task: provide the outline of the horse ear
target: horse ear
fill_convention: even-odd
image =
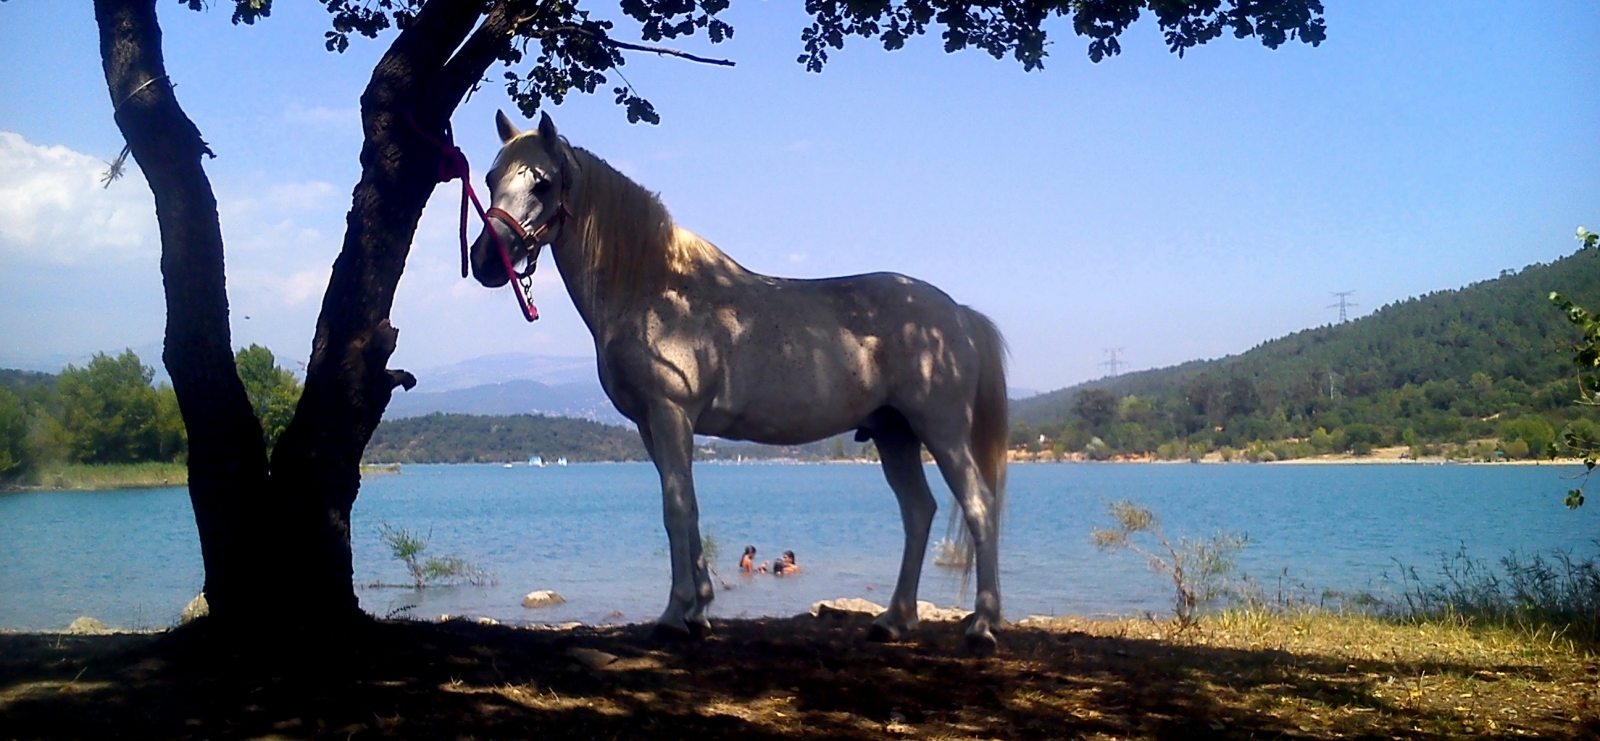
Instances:
[[[559,136],[554,123],[548,112],[541,112],[541,118],[538,127],[538,133],[548,151],[555,153],[560,142]]]
[[[520,135],[521,133],[508,117],[504,114],[503,110],[497,110],[496,119],[496,124],[498,132],[503,144]]]

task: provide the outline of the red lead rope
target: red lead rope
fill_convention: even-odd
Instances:
[[[507,248],[488,221],[488,215],[470,183],[470,166],[463,152],[453,144],[453,132],[448,122],[445,129],[445,140],[441,141],[430,135],[420,127],[408,116],[408,120],[413,128],[425,139],[436,146],[442,155],[439,161],[437,179],[441,184],[460,177],[462,184],[459,233],[461,250],[461,274],[464,279],[469,276],[469,246],[467,235],[469,220],[468,204],[469,200],[496,246],[523,313],[528,322],[533,322],[539,318],[538,311],[529,297],[531,286],[524,283],[514,270]],[[505,219],[508,223],[515,224],[509,219]]]

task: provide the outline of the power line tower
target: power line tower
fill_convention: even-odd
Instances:
[[[1121,360],[1119,356],[1126,349],[1123,347],[1116,347],[1114,348],[1103,348],[1103,352],[1107,355],[1108,359],[1098,365],[1108,369],[1108,376],[1113,377],[1119,375],[1119,370],[1127,364],[1125,361]]]
[[[1339,322],[1344,324],[1347,320],[1347,309],[1359,306],[1359,304],[1349,301],[1348,297],[1352,295],[1356,291],[1345,291],[1341,292],[1331,292],[1337,299],[1337,303],[1328,305],[1326,308],[1337,308],[1339,311]]]

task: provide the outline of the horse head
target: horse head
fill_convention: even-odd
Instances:
[[[470,257],[473,276],[484,286],[494,288],[504,285],[514,276],[526,280],[534,271],[542,249],[559,237],[568,216],[565,203],[576,161],[571,148],[558,133],[548,113],[542,114],[537,130],[526,133],[519,131],[503,112],[497,112],[496,124],[503,146],[486,178],[491,204],[484,229],[472,246]]]

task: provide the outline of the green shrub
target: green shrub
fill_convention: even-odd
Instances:
[[[1519,458],[1542,455],[1552,444],[1557,437],[1553,426],[1543,418],[1532,416],[1525,416],[1503,422],[1500,426],[1499,433],[1502,441],[1510,443],[1521,442],[1528,452],[1518,455],[1512,454],[1510,447],[1505,447],[1508,457]]]
[[[30,441],[27,410],[21,399],[4,387],[0,387],[0,480],[16,477],[26,472],[33,460],[33,448]]]
[[[1382,444],[1383,438],[1382,430],[1375,425],[1364,423],[1356,423],[1346,426],[1344,430],[1346,443],[1351,451],[1358,455],[1369,455],[1373,447]]]
[[[150,384],[154,370],[142,364],[134,352],[127,350],[115,358],[102,353],[96,354],[84,369],[68,364],[57,380],[57,389],[62,407],[62,424],[70,435],[72,459],[83,463],[128,463],[161,459],[161,442],[157,424],[159,403],[158,394]]]
[[[1234,590],[1235,555],[1248,544],[1248,535],[1219,531],[1209,538],[1200,540],[1181,539],[1175,546],[1163,532],[1158,518],[1150,509],[1129,501],[1116,501],[1106,506],[1113,523],[1112,528],[1092,528],[1091,541],[1100,551],[1111,552],[1127,549],[1146,557],[1151,571],[1170,577],[1174,587],[1174,615],[1181,629],[1193,626],[1198,620],[1197,607],[1229,595]]]
[[[492,577],[479,567],[457,556],[427,556],[426,551],[432,534],[423,535],[405,528],[392,526],[386,523],[379,523],[379,538],[390,549],[393,557],[405,565],[413,580],[415,589],[420,590],[430,585],[451,582],[459,580],[475,585],[493,583]]]

